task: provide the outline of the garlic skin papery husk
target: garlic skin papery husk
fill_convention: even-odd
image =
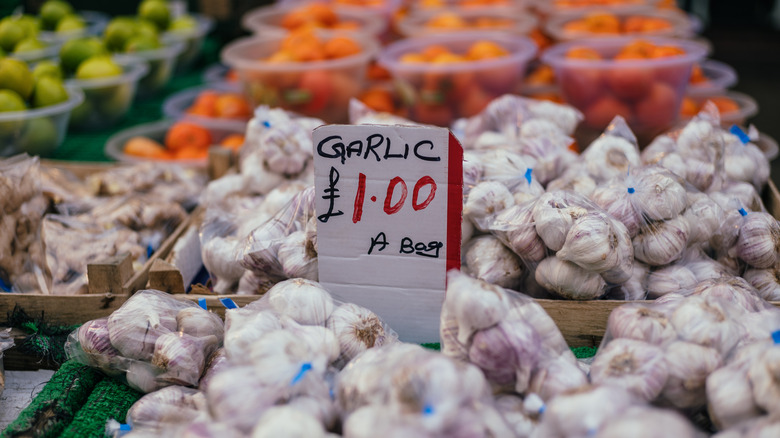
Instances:
[[[233,367],[214,376],[206,393],[210,413],[216,421],[228,423],[245,434],[249,434],[257,422],[259,415],[276,404],[277,402],[286,400],[284,392],[271,388],[265,387],[259,383],[261,374],[253,367]]]
[[[270,128],[262,132],[259,137],[259,144],[256,152],[261,157],[265,168],[274,173],[282,175],[287,178],[294,178],[303,172],[312,156],[313,147],[310,132],[308,132],[295,122],[291,120],[286,123],[276,123]]]
[[[206,362],[205,368],[198,385],[198,389],[205,393],[212,378],[217,374],[231,365],[225,348],[219,348],[209,356]]]
[[[534,328],[520,320],[505,320],[494,326],[479,331],[474,335],[469,352],[469,361],[483,371],[487,380],[498,388],[513,390],[519,393],[525,392],[529,385],[532,371],[538,363],[540,346],[541,342],[538,334]]]
[[[626,390],[616,385],[586,385],[553,398],[546,406],[538,426],[531,435],[532,438],[561,437],[579,437],[596,436],[597,431],[605,424],[616,418],[620,418],[621,414],[632,406],[638,403],[637,399]]]
[[[283,329],[292,333],[303,341],[302,343],[308,346],[313,355],[324,357],[328,365],[333,362],[341,355],[339,341],[334,333],[330,328],[319,326],[302,326],[286,316],[281,319]]]
[[[343,425],[343,438],[371,438],[379,436],[391,438],[417,437],[424,438],[433,438],[439,435],[426,431],[419,416],[411,415],[405,415],[399,412],[399,408],[395,406],[364,406],[349,415]]]
[[[274,386],[283,385],[290,396],[309,394],[312,390],[324,385],[327,386],[323,378],[329,364],[339,356],[338,343],[333,334],[320,333],[321,345],[312,345],[316,338],[300,335],[290,330],[279,330],[267,334],[253,344],[247,354],[251,363],[260,373],[258,382],[265,386]],[[323,327],[318,327],[322,330],[329,331]],[[317,326],[306,326],[302,328],[309,328]]]
[[[532,157],[518,154],[505,149],[490,149],[480,155],[480,161],[482,165],[484,181],[496,181],[508,184],[515,182],[529,169],[534,167],[535,161]]]
[[[630,197],[635,193],[630,193],[625,184],[615,183],[598,187],[590,196],[590,199],[610,215],[625,225],[629,235],[633,238],[637,233],[642,224],[642,220],[637,210],[630,201]]]
[[[724,213],[718,204],[707,195],[702,193],[688,193],[688,206],[683,214],[688,223],[689,229],[689,241],[692,243],[701,243],[708,242],[712,236],[716,233],[723,221]]]
[[[669,293],[690,293],[699,282],[693,272],[686,267],[678,264],[674,264],[659,269],[653,270],[648,276],[646,282],[646,286],[648,294],[648,299],[655,299]]]
[[[588,215],[588,210],[583,207],[587,201],[569,193],[558,191],[544,193],[538,198],[533,208],[533,223],[537,233],[547,247],[555,251],[559,251],[565,243],[569,230],[576,220]]]
[[[151,360],[151,364],[164,371],[158,378],[158,380],[184,386],[197,386],[205,367],[206,358],[218,347],[219,341],[217,337],[213,335],[198,338],[184,334],[175,332],[162,335],[156,341],[154,353]]]
[[[549,182],[546,188],[548,192],[551,191],[568,191],[577,193],[583,196],[591,196],[597,186],[596,181],[584,171],[583,171],[573,167],[568,171],[564,172],[561,176]]]
[[[725,174],[730,180],[747,182],[753,184],[757,190],[761,190],[769,179],[770,173],[770,167],[769,162],[764,154],[759,147],[752,143],[743,144],[736,136],[730,135],[726,147],[726,154],[723,161]]]
[[[685,209],[688,204],[687,192],[684,186],[684,180],[664,169],[650,166],[640,169],[636,174],[634,184],[635,194],[630,199],[636,207],[640,216],[650,221],[666,220],[675,218]]]
[[[729,202],[735,199],[748,210],[753,211],[764,211],[765,208],[760,194],[752,184],[744,182],[734,181],[730,181],[723,185],[718,192],[711,193],[721,197],[719,204],[723,208],[728,208]]]
[[[516,395],[505,394],[497,395],[494,401],[495,406],[504,419],[504,420],[513,432],[515,437],[520,438],[529,438],[538,424],[538,419],[536,413],[529,413],[525,407],[523,399]]]
[[[473,187],[469,193],[463,208],[463,215],[467,218],[481,231],[487,231],[489,224],[494,216],[515,204],[513,195],[510,191],[503,183],[496,181],[483,181]]]
[[[292,438],[325,438],[327,434],[322,425],[317,419],[302,411],[289,406],[277,406],[269,409],[262,414],[252,433],[252,438],[277,438],[282,436]]]
[[[601,273],[615,268],[621,261],[621,256],[630,250],[630,239],[625,226],[601,213],[594,213],[577,219],[568,232],[565,243],[556,256],[561,259],[572,262],[584,269],[592,272]],[[618,248],[620,242],[624,244],[622,248]],[[630,265],[626,269],[630,276]],[[619,237],[617,233],[625,234]]]
[[[636,438],[673,437],[686,438],[701,438],[702,434],[695,428],[693,424],[677,411],[638,406],[629,409],[616,418],[606,423],[599,431],[597,435],[600,438],[625,438],[629,437]]]
[[[524,99],[527,103],[527,107],[529,112],[536,117],[544,120],[548,120],[558,126],[562,133],[569,135],[573,134],[578,124],[583,120],[583,116],[581,112],[571,106],[544,100],[534,100]]]
[[[524,272],[522,261],[497,238],[491,235],[483,235],[471,240],[465,250],[465,261],[471,274],[478,279],[507,288],[516,289]]]
[[[754,362],[750,364],[748,371],[748,376],[753,392],[753,398],[756,405],[773,415],[780,415],[780,346],[775,344],[764,351]]]
[[[89,321],[78,328],[76,335],[81,351],[86,354],[86,363],[90,365],[103,369],[105,371],[110,371],[112,365],[121,354],[120,352],[111,345],[109,335],[106,318],[102,318],[95,320]],[[76,356],[80,356],[77,351],[73,351],[71,346],[66,345],[70,358]]]
[[[679,334],[679,339],[715,349],[722,355],[726,355],[739,341],[743,333],[743,329],[738,321],[740,316],[746,313],[743,309],[712,297],[708,299],[700,296],[691,296],[679,305],[670,317],[670,321]]]
[[[278,330],[282,328],[280,319],[271,311],[261,311],[246,308],[230,309],[226,311],[226,319],[224,345],[227,355],[234,364],[249,364],[247,354],[252,344],[266,334]]]
[[[458,271],[450,271],[447,276],[447,286],[443,306],[443,315],[445,311],[457,322],[457,330],[456,339],[459,344],[466,345],[474,332],[494,326],[504,319],[508,311],[509,303],[504,291],[498,286],[472,278]],[[444,330],[451,332],[452,328],[442,320],[442,339],[449,338],[445,335]]]
[[[628,280],[621,284],[619,288],[614,288],[609,291],[607,295],[609,299],[613,299],[629,301],[643,300],[647,297],[646,283],[646,279],[649,274],[649,267],[645,264],[635,260],[632,265],[632,269],[631,276]]]
[[[536,394],[546,402],[563,393],[584,386],[588,384],[588,378],[578,365],[568,360],[561,357],[557,357],[540,365],[533,373],[528,390],[528,393]]]
[[[281,184],[266,194],[261,204],[254,212],[256,214],[261,214],[270,217],[277,213],[299,193],[306,189],[307,185],[300,181],[290,181]]]
[[[606,291],[607,284],[601,276],[596,273],[588,271],[573,263],[552,256],[541,261],[535,271],[535,278],[538,284],[564,298],[575,300],[586,300],[595,299],[603,295]]]
[[[197,338],[211,335],[215,336],[221,341],[224,336],[224,324],[222,320],[219,316],[198,307],[189,307],[181,310],[176,314],[177,327],[177,331]]]
[[[685,266],[695,275],[698,282],[715,279],[726,276],[729,277],[735,275],[731,270],[720,263],[705,255],[705,256],[686,261]]]
[[[337,307],[331,314],[326,323],[326,327],[333,331],[338,341],[342,358],[347,362],[367,349],[398,342],[398,334],[393,330],[377,315],[368,309],[353,303],[346,303]]]
[[[738,307],[734,310],[738,315],[742,311],[754,312],[765,308],[766,304],[759,295],[757,290],[747,282],[744,278],[731,276],[724,276],[715,279],[707,280],[701,282],[697,285],[692,294],[708,299],[715,299],[727,303],[734,304]]]
[[[239,281],[236,293],[238,295],[262,295],[278,281],[266,275],[257,273],[249,270],[245,270]]]
[[[177,301],[162,292],[151,290],[144,290],[136,293],[117,310],[108,317],[107,326],[112,345],[127,358],[150,361],[153,354],[157,338],[167,333],[176,332],[176,315],[180,308],[187,307],[183,303],[175,304],[170,303]]]
[[[759,295],[766,301],[780,301],[780,266],[776,265],[769,269],[749,269],[743,274],[743,278],[757,290]]]
[[[753,392],[750,381],[747,377],[748,364],[730,364],[715,371],[706,378],[706,392],[709,416],[719,430],[728,429],[753,418],[761,416],[764,412],[755,402],[753,398]]]
[[[545,192],[544,188],[536,178],[537,175],[528,172],[535,172],[537,169],[529,169],[526,173],[526,178],[517,183],[510,189],[514,200],[514,204],[522,204],[522,203],[534,201]]]
[[[282,316],[289,316],[301,325],[319,325],[323,326],[333,310],[333,300],[329,293],[318,283],[305,279],[297,278],[283,281],[273,286],[267,293],[268,302],[273,310]]]
[[[313,242],[307,239],[305,231],[296,231],[289,235],[283,242],[278,251],[279,262],[281,263],[284,274],[289,278],[301,278],[313,281],[318,281],[318,261],[317,252],[314,247]]]
[[[630,168],[634,168],[639,166],[641,162],[639,152],[636,145],[621,137],[610,135],[602,135],[590,144],[581,155],[583,161],[588,174],[592,176],[598,181],[605,181],[625,175]]]
[[[769,214],[762,212],[749,212],[745,218],[740,228],[736,248],[737,256],[748,264],[754,267],[762,269],[768,269],[775,265],[778,261],[778,253],[780,253],[780,222]]]
[[[662,306],[657,305],[652,307],[638,303],[619,306],[610,313],[607,324],[607,331],[614,338],[621,338],[639,340],[658,346],[664,346],[677,339],[677,334]]]
[[[143,393],[151,393],[169,385],[171,384],[160,381],[156,378],[163,372],[159,368],[147,362],[139,361],[131,361],[127,367],[125,377],[129,386]]]
[[[616,338],[599,350],[591,365],[590,374],[591,381],[596,384],[603,384],[616,385],[624,388],[642,400],[647,401],[655,400],[661,392],[668,378],[668,368],[666,364],[663,350],[657,346],[638,340],[623,338]]]
[[[663,266],[671,263],[681,258],[688,242],[689,229],[687,221],[682,216],[666,221],[651,222],[641,227],[638,233],[632,240],[635,258],[651,266]]]
[[[207,407],[205,396],[202,392],[193,389],[180,386],[170,386],[145,395],[133,404],[127,412],[127,423],[134,428],[156,428],[160,432],[159,428],[165,427],[167,428],[177,424],[185,424],[195,419],[205,411]]]
[[[291,399],[286,405],[290,407],[305,413],[319,421],[325,429],[332,430],[338,422],[339,415],[335,403],[330,397],[301,395]]]
[[[707,377],[722,366],[722,356],[716,349],[687,342],[678,341],[672,343],[666,347],[665,352],[666,362],[669,374],[668,379],[660,397],[667,403],[677,408],[692,408],[706,405],[707,400],[705,386]]]

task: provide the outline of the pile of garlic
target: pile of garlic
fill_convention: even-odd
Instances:
[[[110,375],[123,376],[131,387],[146,393],[171,385],[197,386],[206,365],[208,357],[222,344],[224,332],[223,323],[219,316],[202,309],[192,302],[178,300],[166,293],[155,290],[143,290],[136,293],[107,318],[89,321],[70,334],[65,346],[69,358],[100,369]]]

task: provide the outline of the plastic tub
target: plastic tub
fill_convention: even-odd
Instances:
[[[685,14],[667,10],[643,10],[619,9],[614,11],[609,9],[599,9],[593,10],[589,9],[585,11],[581,11],[559,14],[549,18],[546,22],[544,28],[547,34],[557,41],[581,40],[585,38],[604,38],[624,35],[637,37],[654,36],[685,38],[693,37],[695,35],[691,21]],[[625,25],[626,20],[630,17],[638,16],[665,20],[670,24],[670,28],[647,32],[638,32],[630,33],[622,31],[618,34],[607,34],[584,31],[573,31],[564,29],[567,24],[578,20],[583,20],[587,15],[605,13],[613,15],[619,20],[621,27]]]
[[[731,91],[717,91],[707,94],[689,94],[685,97],[690,99],[699,108],[709,99],[717,97],[724,97],[730,99],[736,103],[739,109],[735,111],[723,112],[720,115],[722,126],[729,127],[735,124],[740,125],[746,125],[746,121],[750,118],[758,114],[758,103],[751,97],[742,93]],[[684,122],[691,119],[693,116],[685,115],[681,115],[680,119]]]
[[[118,132],[109,138],[106,143],[104,150],[105,155],[108,157],[124,163],[139,163],[152,161],[161,162],[161,161],[126,155],[123,151],[125,143],[132,137],[141,136],[163,143],[166,133],[176,121],[174,120],[161,120],[159,121],[137,125]],[[231,127],[219,126],[205,123],[200,125],[210,131],[214,143],[217,144],[223,139],[229,135],[236,134],[244,135],[244,130]],[[180,165],[188,167],[206,167],[207,163],[207,158],[194,160],[167,160],[163,162]]]
[[[76,79],[68,79],[65,83],[84,91],[84,101],[78,107],[73,110],[70,121],[70,127],[79,130],[92,130],[103,129],[114,125],[125,117],[136,95],[137,87],[140,80],[149,70],[148,65],[144,62],[126,59],[118,59],[117,63],[122,67],[123,73],[118,76],[86,80]]]
[[[738,79],[735,69],[724,63],[709,59],[700,63],[700,67],[707,80],[706,82],[696,83],[689,84],[688,92],[694,94],[704,94],[711,93],[715,91],[724,90],[736,84]]]
[[[185,111],[191,107],[198,95],[202,92],[208,90],[212,90],[220,92],[236,93],[235,89],[231,88],[233,84],[221,83],[213,83],[208,85],[186,89],[174,94],[170,96],[164,101],[162,109],[164,117],[174,119],[186,119],[199,124],[208,124],[212,126],[224,126],[230,128],[245,129],[249,119],[213,118],[189,114]]]
[[[685,51],[685,55],[654,59],[630,60],[615,61],[611,59],[624,46],[637,39],[632,37],[616,37],[604,39],[594,39],[558,44],[542,54],[541,61],[553,66],[564,100],[585,114],[584,127],[599,131],[603,130],[616,115],[622,115],[641,141],[647,141],[659,133],[673,126],[678,116],[694,63],[701,61],[706,53],[706,47],[697,42],[656,37],[641,38],[656,45],[677,46]],[[598,52],[605,60],[566,59],[567,50],[575,47],[586,47]]]
[[[482,2],[471,0],[442,0],[435,3],[427,4],[424,2],[410,2],[409,8],[412,13],[445,9],[470,10],[490,11],[499,10],[503,10],[522,11],[527,9],[533,2],[529,0],[495,0],[487,2]]]
[[[619,2],[614,1],[594,0],[530,0],[531,6],[537,13],[543,17],[549,17],[560,14],[579,12],[598,9],[609,9],[610,11],[633,10],[655,10],[657,4],[662,0],[623,0]]]
[[[97,36],[101,35],[110,19],[108,15],[97,11],[78,11],[77,14],[83,18],[87,26],[82,29],[65,32],[45,31],[41,31],[39,35],[40,37],[63,43],[70,39],[92,35]]]
[[[176,71],[184,71],[190,68],[194,61],[196,61],[201,51],[203,43],[207,34],[213,29],[215,22],[212,18],[199,14],[190,14],[197,22],[197,26],[195,29],[165,32],[164,37],[172,41],[178,41],[184,43],[184,49],[178,56],[176,62]]]
[[[173,41],[166,37],[162,39],[164,46],[158,49],[139,52],[128,54],[119,54],[114,56],[124,62],[142,61],[147,63],[149,67],[148,71],[140,80],[138,84],[137,97],[144,98],[152,97],[168,83],[173,74],[176,64],[177,56],[185,49],[185,44],[180,41]]]
[[[494,98],[517,90],[521,83],[527,64],[536,52],[536,45],[527,37],[495,32],[459,32],[452,34],[430,35],[406,39],[387,46],[379,56],[378,62],[389,70],[399,93],[410,108],[410,117],[417,122],[446,126],[459,117],[467,117],[478,113]],[[403,54],[420,52],[430,45],[442,45],[455,53],[465,53],[469,46],[479,40],[488,40],[501,45],[510,52],[508,56],[486,60],[444,64],[416,63],[402,63],[398,60]]]
[[[63,43],[49,38],[39,37],[39,38],[47,47],[37,50],[19,53],[10,53],[9,56],[26,62],[30,64],[45,60],[53,60],[57,58],[62,44]]]
[[[32,155],[48,156],[60,146],[65,136],[71,111],[83,101],[84,96],[80,89],[70,86],[66,86],[69,100],[55,105],[22,111],[0,113],[0,156],[8,156],[25,152]]]
[[[253,106],[264,105],[279,107],[312,117],[320,118],[330,123],[346,122],[348,118],[348,108],[350,99],[359,95],[366,81],[366,71],[369,62],[378,50],[378,43],[372,38],[364,38],[357,40],[363,50],[358,54],[338,59],[312,62],[297,62],[271,63],[263,61],[277,50],[284,38],[280,35],[271,35],[264,37],[253,37],[236,40],[224,48],[221,56],[224,63],[236,70],[245,92]]]
[[[764,153],[768,160],[771,161],[777,158],[780,153],[780,149],[776,140],[765,133],[759,132],[759,136],[757,141],[755,143]]]
[[[408,37],[444,33],[468,31],[503,31],[514,34],[527,35],[536,27],[537,21],[534,16],[517,11],[499,10],[487,8],[483,9],[462,9],[437,9],[415,12],[403,18],[397,22],[397,28],[401,35]],[[472,27],[468,28],[450,28],[430,27],[426,23],[444,13],[449,14],[456,14]],[[507,20],[506,26],[484,28],[476,27],[477,20],[486,18],[492,20]]]
[[[242,20],[242,27],[254,34],[264,34],[270,32],[287,32],[287,29],[280,25],[282,18],[286,15],[301,5],[284,6],[282,7],[273,5],[271,6],[266,6],[255,9],[245,14]],[[376,16],[369,15],[352,9],[344,10],[337,8],[335,11],[340,21],[349,21],[358,23],[358,29],[354,30],[337,30],[341,32],[361,32],[378,37],[384,33],[387,28],[387,21],[383,20]]]

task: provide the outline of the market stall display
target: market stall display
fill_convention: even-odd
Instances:
[[[361,33],[378,37],[386,31],[387,23],[377,17],[360,13],[355,11],[343,10],[332,4],[315,2],[289,7],[281,7],[276,5],[263,7],[251,11],[244,15],[242,25],[254,34],[276,33],[292,32],[304,29],[319,29],[349,33]]]

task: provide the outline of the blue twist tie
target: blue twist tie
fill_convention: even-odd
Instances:
[[[738,137],[743,144],[746,144],[750,142],[750,138],[749,137],[740,127],[736,125],[732,125],[730,129],[729,128],[729,132]]]
[[[206,298],[199,298],[198,300],[198,304],[202,309],[207,310]]]
[[[238,308],[238,307],[232,299],[226,298],[220,298],[219,300],[226,309],[234,309]]]
[[[539,410],[538,413],[539,415],[543,414],[546,410],[546,405],[542,405]]]
[[[262,123],[263,126],[267,128],[270,128],[271,126],[270,122],[266,120],[265,119]]]
[[[434,409],[433,406],[427,404],[423,407],[422,414],[425,416],[429,416],[433,414],[434,413]]]
[[[0,280],[0,289],[4,292],[11,292],[12,289],[11,288],[8,284],[7,285],[1,277]]]
[[[301,380],[302,380],[306,373],[312,369],[312,364],[309,362],[307,362],[302,364],[299,371],[296,376],[292,379],[291,384],[291,385],[295,385],[296,384]]]
[[[747,216],[748,213],[747,212],[744,208],[740,208],[738,211],[742,217]]]
[[[128,424],[121,424],[119,427],[119,431],[128,431],[128,432],[132,430],[132,427]]]
[[[525,178],[530,186],[531,182],[532,184],[532,174],[533,170],[532,168],[528,168],[525,173]]]
[[[631,194],[635,193],[635,188],[631,187],[628,187],[627,190],[628,193]]]
[[[153,255],[155,251],[152,245],[150,244],[149,244],[146,249],[147,258],[149,258]]]
[[[778,331],[774,331],[771,335],[774,343],[776,344],[780,344],[780,330],[776,330]]]

